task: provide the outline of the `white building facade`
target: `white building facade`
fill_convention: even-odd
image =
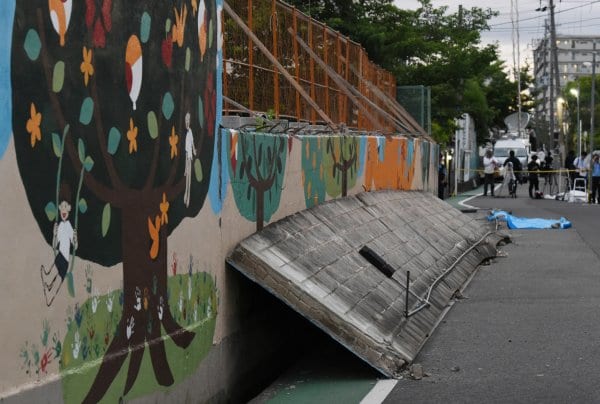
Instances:
[[[577,36],[556,34],[558,67],[560,82],[560,88],[555,90],[555,97],[561,94],[562,90],[568,82],[573,81],[582,76],[590,76],[592,72],[592,61],[594,51],[600,49],[600,36]],[[536,116],[537,120],[549,121],[550,105],[551,51],[549,34],[538,42],[538,46],[534,50],[534,74],[536,94]],[[600,56],[596,57],[596,72],[600,74]],[[553,113],[558,114],[556,105]]]

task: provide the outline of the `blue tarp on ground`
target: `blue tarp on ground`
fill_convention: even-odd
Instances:
[[[557,220],[553,219],[529,218],[523,218],[514,216],[505,211],[498,211],[494,210],[488,217],[488,221],[497,220],[506,221],[509,229],[556,229],[558,228],[563,229],[570,228],[572,225],[570,221],[563,217]]]

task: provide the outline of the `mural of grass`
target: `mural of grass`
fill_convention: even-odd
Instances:
[[[166,353],[172,366],[174,381],[172,386],[160,386],[156,380],[149,353],[145,352],[136,382],[125,398],[123,392],[127,376],[129,355],[101,402],[118,402],[122,398],[131,399],[159,391],[164,391],[176,385],[193,373],[211,348],[216,322],[217,293],[214,280],[208,273],[203,273],[181,274],[169,278],[168,285],[169,294],[168,303],[174,316],[185,329],[195,333],[195,337],[186,349],[182,349],[175,345],[163,329]],[[117,330],[117,326],[122,314],[122,292],[118,290],[102,296],[92,296],[81,307],[76,306],[69,315],[67,321],[67,334],[64,340],[60,366],[63,388],[63,396],[66,403],[79,403],[84,399],[97,374],[105,353]],[[142,310],[147,310],[147,300],[142,298]],[[148,348],[146,344],[138,349]]]

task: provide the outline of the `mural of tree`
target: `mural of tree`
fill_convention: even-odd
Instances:
[[[306,136],[302,138],[302,177],[304,189],[305,200],[307,208],[312,207],[324,201],[326,196],[325,177],[325,167],[323,163],[323,145],[325,142],[325,137],[313,136]]]
[[[332,197],[336,197],[340,195],[343,197],[347,196],[348,188],[355,185],[359,168],[359,159],[360,151],[358,138],[355,136],[328,136],[326,142],[326,152],[323,159],[325,167],[331,170],[330,175],[326,176],[327,193]]]
[[[59,187],[71,188],[70,206],[78,241],[70,254],[108,267],[122,261],[123,283],[123,302],[122,315],[84,402],[96,402],[102,398],[129,357],[124,395],[131,389],[138,375],[144,352],[149,351],[155,378],[160,385],[167,386],[174,382],[162,335],[163,327],[177,347],[186,348],[196,335],[179,325],[170,311],[167,287],[167,238],[184,218],[197,215],[206,199],[212,161],[216,109],[217,27],[217,4],[203,0],[181,0],[154,2],[131,2],[123,0],[17,0],[12,47],[12,97],[14,138],[19,170],[33,214],[47,243],[53,247],[53,229],[59,218]]]
[[[388,138],[380,137],[372,137],[368,139],[367,154],[367,165],[365,173],[364,185],[367,190],[380,190],[385,189],[408,190],[413,188],[413,181],[415,169],[414,140],[397,137]]]
[[[273,213],[278,209],[281,195],[283,179],[285,171],[287,136],[256,133],[236,133],[231,136],[231,146],[233,151],[230,164],[232,186],[236,204],[242,216],[251,221],[256,221],[257,232],[262,229],[265,221],[269,221]]]

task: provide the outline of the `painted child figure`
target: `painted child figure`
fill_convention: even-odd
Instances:
[[[68,219],[71,211],[71,204],[67,202],[69,193],[67,187],[63,186],[61,189],[61,201],[58,207],[59,213],[59,223],[55,222],[53,232],[53,236],[52,247],[56,254],[54,262],[52,266],[46,270],[42,264],[41,269],[41,274],[45,298],[47,306],[50,306],[54,300],[68,272],[71,247],[71,244],[75,250],[78,244],[77,231],[73,229],[71,223]],[[60,276],[60,282],[56,282]]]
[[[195,149],[193,134],[190,127],[190,113],[188,112],[185,116],[185,124],[187,130],[185,140],[185,152],[186,156],[185,161],[185,168],[184,175],[186,178],[186,186],[184,196],[184,202],[186,207],[189,206],[190,199],[191,183],[191,170],[193,157],[196,155],[196,147]]]

